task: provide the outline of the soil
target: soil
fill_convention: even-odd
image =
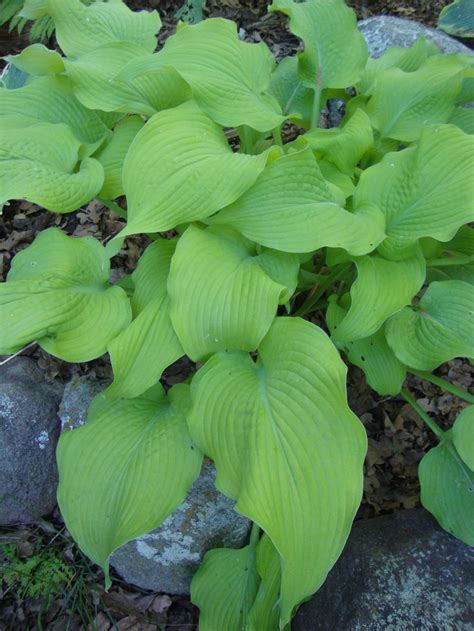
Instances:
[[[19,557],[26,559],[42,550],[54,548],[74,570],[74,581],[45,608],[45,599],[24,597],[7,589],[0,607],[0,630],[50,629],[54,631],[89,629],[131,631],[150,631],[159,629],[188,630],[197,628],[197,611],[187,600],[169,595],[152,594],[125,584],[117,576],[109,593],[104,592],[101,572],[87,561],[75,547],[57,511],[38,524],[0,531],[0,544],[11,542],[16,545]],[[413,410],[399,398],[379,397],[367,386],[360,369],[350,368],[348,380],[349,403],[367,429],[369,445],[366,463],[364,497],[357,518],[364,519],[401,509],[411,508],[419,504],[418,464],[425,452],[435,445],[434,437]],[[95,201],[79,211],[66,215],[48,214],[30,202],[21,201],[7,206],[0,217],[0,280],[4,280],[14,254],[33,241],[36,235],[47,227],[56,226],[75,236],[91,235],[104,242],[120,231],[124,221]],[[285,30],[286,19],[278,14],[265,15],[267,2],[226,0],[219,2],[209,0],[205,14],[233,19],[244,30],[249,41],[265,41],[279,58],[294,51],[299,43]],[[435,25],[441,8],[450,0],[350,0],[360,19],[380,14],[396,15]],[[406,385],[421,406],[434,415],[442,428],[449,428],[466,403],[411,375]],[[104,358],[89,363],[72,366],[49,356],[38,348],[31,348],[25,353],[34,356],[50,381],[66,381],[76,374],[94,374],[99,378],[111,378],[111,368]],[[132,271],[148,240],[143,236],[129,238],[122,253],[113,260],[115,278]],[[158,8],[164,24],[160,37],[161,43],[176,27],[175,13],[181,2],[133,0],[127,3],[134,8]],[[467,390],[474,386],[474,367],[460,360],[455,360],[441,367],[436,373]],[[0,33],[0,55],[16,53],[28,44],[26,34],[9,33],[4,26]],[[164,375],[164,384],[169,386],[185,378],[194,368],[188,361],[181,361],[169,368]]]

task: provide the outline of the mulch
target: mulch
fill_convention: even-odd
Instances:
[[[21,599],[9,590],[5,595],[0,610],[0,630],[49,629],[54,631],[88,629],[131,631],[150,631],[158,629],[181,631],[197,628],[197,612],[188,600],[172,596],[152,594],[125,584],[117,577],[109,594],[103,591],[101,573],[86,562],[65,530],[58,510],[46,520],[30,526],[7,529],[0,533],[0,542],[13,541],[21,554],[26,555],[50,545],[58,546],[64,557],[80,576],[85,593],[81,593],[88,614],[83,616],[70,604],[64,607],[66,594],[55,599],[44,614],[41,599]],[[380,397],[369,389],[359,368],[350,367],[348,379],[348,395],[351,407],[361,419],[367,431],[369,444],[365,468],[364,498],[356,518],[364,519],[419,505],[418,465],[425,452],[436,445],[434,437],[411,407],[400,398]],[[33,241],[37,234],[48,227],[56,226],[75,236],[93,236],[103,243],[120,231],[124,221],[95,201],[68,215],[53,215],[26,201],[20,201],[5,207],[0,220],[0,280],[4,280],[14,255]],[[295,51],[299,42],[286,31],[284,17],[276,14],[264,15],[267,2],[226,0],[218,2],[210,0],[205,9],[206,14],[234,19],[245,32],[247,41],[265,41],[279,58]],[[435,25],[439,11],[449,0],[350,0],[360,19],[380,14],[391,14]],[[433,415],[441,427],[448,429],[466,403],[411,374],[406,385],[423,409]],[[35,348],[26,352],[36,358],[48,380],[64,382],[75,375],[92,373],[99,378],[111,378],[111,368],[105,358],[74,366],[62,362]],[[132,271],[149,240],[145,235],[127,239],[124,249],[113,261],[113,277],[117,278]],[[127,3],[134,8],[158,8],[163,20],[161,43],[174,31],[176,22],[174,15],[181,2],[133,0]],[[468,390],[474,387],[474,367],[462,360],[454,360],[440,367],[437,374]],[[16,53],[27,44],[26,35],[8,34],[4,27],[0,33],[0,55]],[[185,378],[195,369],[190,362],[181,360],[167,370],[164,384],[171,385]]]

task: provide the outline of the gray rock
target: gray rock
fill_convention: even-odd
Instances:
[[[409,47],[422,35],[433,43],[444,53],[462,53],[473,54],[470,49],[440,30],[434,29],[415,21],[391,16],[376,16],[359,22],[358,27],[367,41],[370,56],[376,58],[381,56],[385,49],[392,46]]]
[[[441,529],[431,515],[422,509],[415,509],[356,523],[344,551],[323,586],[311,600],[301,606],[292,625],[292,631],[439,631],[471,631],[474,627],[474,549],[464,544]]]
[[[56,502],[57,472],[55,453],[56,444],[60,433],[60,421],[57,415],[59,401],[57,389],[44,381],[42,372],[31,358],[18,357],[0,368],[0,524],[5,525],[31,522],[48,513],[54,508]]]
[[[76,377],[66,384],[59,409],[59,416],[61,420],[62,431],[73,429],[82,425],[86,422],[88,409],[91,402],[95,395],[104,390],[109,384],[109,382],[93,378],[86,376],[81,377]]]
[[[199,565],[205,552],[211,548],[218,547],[238,548],[246,543],[250,522],[233,510],[234,503],[216,490],[214,485],[215,469],[211,463],[207,462],[203,466],[201,475],[190,490],[186,499],[182,504],[159,528],[126,544],[113,553],[110,563],[126,581],[145,589],[172,594],[189,594],[192,577]]]

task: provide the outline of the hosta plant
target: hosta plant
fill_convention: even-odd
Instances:
[[[109,353],[114,382],[93,401],[86,426],[63,434],[59,444],[59,504],[67,526],[82,550],[108,574],[109,555],[120,545],[156,527],[179,506],[199,472],[204,454],[216,463],[218,489],[236,502],[235,509],[254,522],[247,546],[239,550],[219,549],[208,552],[192,583],[192,598],[201,610],[201,630],[271,630],[287,628],[298,605],[319,588],[342,550],[361,499],[366,441],[365,429],[347,405],[345,361],[362,368],[371,387],[382,396],[402,396],[417,408],[404,383],[408,371],[439,384],[432,371],[454,357],[474,357],[474,215],[472,182],[473,110],[462,107],[473,98],[473,57],[442,54],[423,38],[408,49],[390,48],[378,60],[370,59],[352,11],[340,0],[275,0],[269,10],[287,14],[291,31],[302,40],[302,52],[276,63],[267,45],[240,41],[235,23],[218,18],[179,27],[157,53],[158,13],[131,11],[119,0],[84,5],[78,0],[27,0],[23,13],[31,19],[51,15],[60,52],[34,44],[7,61],[26,76],[23,88],[0,88],[0,204],[24,198],[56,213],[72,212],[96,197],[124,218],[123,229],[106,243],[68,236],[56,228],[48,229],[14,258],[6,282],[0,285],[0,353],[14,353],[33,340],[52,355],[71,362],[85,362]],[[422,501],[446,529],[468,543],[474,544],[474,408],[467,407],[450,430],[444,433],[430,416],[419,410],[440,442],[421,462]],[[142,233],[151,239],[131,276],[111,284],[109,267],[128,236]],[[194,378],[165,391],[159,381],[165,369],[185,354],[199,367]],[[346,101],[346,115],[337,129],[318,128],[321,111],[331,97]],[[473,397],[446,382],[444,386],[474,403]]]

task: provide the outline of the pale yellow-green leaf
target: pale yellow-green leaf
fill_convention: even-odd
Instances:
[[[217,471],[216,486],[237,502],[237,509],[261,526],[271,539],[282,558],[281,610],[280,629],[288,623],[295,607],[320,587],[343,548],[362,494],[362,466],[366,450],[366,437],[363,427],[347,405],[345,383],[346,369],[336,349],[322,330],[310,323],[297,318],[277,318],[260,346],[257,363],[244,352],[222,352],[213,356],[193,379],[191,396],[193,404],[188,420],[192,436],[204,452],[214,460]]]
[[[284,115],[290,118],[296,119],[298,123],[308,128],[310,124],[313,99],[314,94],[312,90],[304,85],[298,75],[298,56],[287,56],[281,60],[277,67],[272,72],[270,84],[268,91],[279,103]]]
[[[364,372],[369,386],[382,396],[390,395],[394,396],[400,392],[406,376],[406,368],[397,358],[388,344],[382,327],[371,336],[353,341],[348,341],[340,345],[341,350],[345,353],[351,364],[358,366]],[[336,333],[338,327],[348,312],[333,299],[329,305],[326,315],[327,324],[332,334]]]
[[[109,344],[108,348],[114,373],[114,383],[107,389],[108,396],[133,397],[141,395],[160,379],[163,370],[184,354],[183,350],[171,323],[169,300],[166,286],[171,259],[175,250],[176,240],[159,239],[148,247],[141,258],[132,276],[134,283],[134,293],[132,299],[134,321],[117,337]]]
[[[396,258],[406,256],[406,250],[412,248],[419,238],[430,236],[440,241],[449,241],[461,226],[474,220],[474,182],[471,163],[474,150],[474,138],[451,125],[442,125],[429,128],[423,131],[419,143],[415,146],[396,152],[388,153],[381,162],[365,170],[354,193],[355,214],[369,204],[375,204],[385,216],[387,238],[378,248],[384,255]]]
[[[459,454],[466,465],[474,472],[474,404],[464,409],[458,416],[455,422],[452,430],[453,442]]]
[[[132,11],[120,0],[113,0],[106,2],[95,2],[87,6],[79,0],[39,0],[27,0],[20,15],[32,19],[46,15],[53,17],[56,37],[60,47],[68,57],[76,57],[110,42],[124,41],[140,45],[150,53],[156,48],[157,42],[156,35],[161,26],[161,21],[157,11]]]
[[[261,580],[253,606],[249,613],[246,631],[275,631],[278,627],[280,612],[279,601],[281,578],[281,565],[280,556],[267,535],[263,535],[257,547],[256,560],[256,567]]]
[[[171,389],[167,397],[158,401],[145,395],[136,399],[103,401],[89,417],[88,422],[79,428],[63,434],[58,445],[57,456],[60,480],[58,495],[59,506],[68,529],[84,553],[104,569],[108,585],[108,559],[113,550],[130,540],[159,526],[183,501],[188,490],[199,474],[202,456],[189,435],[186,420],[189,404],[188,386],[181,384]]]
[[[119,121],[115,127],[108,143],[93,156],[101,163],[104,170],[104,183],[100,191],[98,196],[105,199],[114,199],[124,194],[122,179],[123,164],[131,143],[138,132],[142,128],[144,124],[143,120],[138,116],[128,116]]]
[[[123,171],[123,182],[128,204],[129,223],[120,236],[142,232],[166,231],[186,222],[204,219],[235,200],[254,183],[267,162],[267,152],[256,156],[233,153],[221,128],[214,123],[193,103],[189,101],[171,110],[165,110],[154,115],[134,139],[126,158]]]
[[[350,290],[351,303],[347,314],[333,333],[333,337],[337,344],[343,344],[355,340],[367,338],[378,330],[389,317],[411,303],[412,299],[422,287],[425,279],[426,267],[424,258],[419,251],[415,256],[399,261],[389,261],[376,254],[355,259],[357,270],[357,277]]]
[[[201,228],[191,225],[179,240],[171,265],[168,287],[171,303],[171,319],[179,339],[187,355],[195,361],[201,360],[218,351],[226,349],[255,350],[269,329],[279,304],[287,301],[296,284],[299,262],[298,258],[288,254],[267,252],[262,266],[253,244],[234,231],[220,227]],[[292,279],[285,268],[281,273],[282,256],[290,257],[290,264],[293,268]],[[286,279],[291,285],[287,287],[280,283]]]
[[[421,370],[433,370],[446,361],[461,356],[474,357],[474,286],[458,279],[439,282],[432,282],[419,302],[415,307],[407,307],[389,319],[386,326],[386,333],[389,344],[399,359],[408,366]]]
[[[18,55],[4,57],[6,61],[20,70],[28,74],[37,75],[41,75],[58,74],[64,72],[64,61],[61,56],[57,51],[48,49],[42,44],[36,43],[23,49]]]
[[[6,282],[0,284],[0,353],[5,354],[13,353],[34,339],[47,352],[69,362],[85,362],[99,357],[106,352],[107,345],[131,320],[130,302],[125,292],[120,287],[108,285],[110,265],[106,252],[99,242],[90,237],[78,238],[68,237],[55,227],[41,233],[29,247],[15,256]]]
[[[428,452],[421,461],[419,467],[419,475],[421,490],[421,502],[426,509],[431,512],[443,528],[469,545],[474,546],[474,495],[472,491],[474,484],[474,473],[461,458],[453,442],[452,430],[444,434],[440,444]]]
[[[357,28],[357,19],[354,11],[348,8],[344,0],[309,0],[297,3],[293,0],[274,0],[268,10],[282,12],[290,17],[290,30],[304,42],[304,52],[299,54],[300,76],[304,85],[314,89],[317,85],[321,88],[345,88],[355,84],[359,79],[368,58],[367,45],[362,35]]]
[[[101,164],[93,158],[80,159],[82,144],[74,135],[70,127],[64,124],[38,123],[23,127],[15,127],[12,122],[0,117],[0,158],[2,165],[0,173],[0,206],[13,199],[24,199],[40,205],[53,212],[67,213],[75,210],[95,197],[103,186],[104,172]]]
[[[384,223],[382,215],[378,209],[368,205],[364,212],[357,215],[352,214],[337,204],[328,188],[310,148],[303,144],[295,151],[270,162],[252,187],[232,204],[210,219],[209,223],[230,225],[248,238],[271,248],[295,253],[308,252],[327,246],[344,248],[353,254],[364,254],[374,249],[384,238]]]

